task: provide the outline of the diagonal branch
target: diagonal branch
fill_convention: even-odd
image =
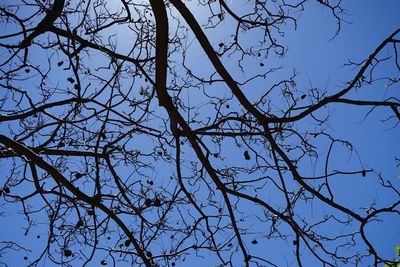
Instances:
[[[95,207],[97,207],[109,216],[124,232],[130,240],[134,246],[140,258],[142,259],[146,266],[152,266],[149,260],[129,229],[119,217],[107,207],[99,201],[97,197],[91,197],[87,195],[81,191],[76,187],[56,169],[51,165],[45,161],[31,150],[15,141],[5,136],[0,134],[0,143],[4,144],[8,148],[12,149],[15,153],[26,158],[32,163],[44,170],[50,175],[51,175],[56,182],[62,185],[67,189],[79,199]]]
[[[49,30],[50,28],[57,19],[61,16],[62,12],[65,2],[65,0],[55,0],[53,5],[51,9],[47,11],[46,15],[39,23],[32,33],[27,37],[20,43],[19,47],[24,48],[30,46],[33,40],[33,39]]]

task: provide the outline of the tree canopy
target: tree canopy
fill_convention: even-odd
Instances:
[[[343,58],[338,51],[322,51],[342,63],[342,69],[331,62],[324,62],[324,68],[315,67],[317,76],[305,74],[301,69],[318,56],[321,45],[312,41],[313,32],[326,28],[326,42],[332,45],[351,24],[351,12],[341,0],[258,0],[254,1],[156,0],[135,1],[79,0],[17,0],[0,2],[0,163],[2,175],[0,179],[0,263],[6,266],[100,266],[374,266],[395,264],[391,255],[381,249],[383,240],[377,241],[377,236],[385,234],[398,239],[395,223],[400,221],[400,191],[398,147],[400,59],[400,28],[390,21],[381,40],[364,43],[350,38]],[[307,15],[314,29],[305,31],[301,25]],[[386,17],[376,11],[377,24]],[[387,6],[399,5],[384,0]],[[331,73],[332,68],[343,74]]]

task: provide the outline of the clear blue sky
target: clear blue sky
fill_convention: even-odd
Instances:
[[[356,70],[342,66],[350,60],[357,62],[364,60],[378,46],[380,42],[400,26],[400,1],[394,0],[356,0],[343,1],[342,5],[348,10],[344,17],[349,23],[342,23],[342,28],[338,35],[332,39],[337,26],[330,13],[315,1],[307,1],[305,10],[298,19],[298,29],[294,31],[292,25],[288,24],[285,36],[278,40],[289,49],[286,56],[282,58],[272,57],[264,62],[267,67],[281,67],[282,69],[270,75],[265,82],[258,81],[242,88],[250,98],[255,98],[264,92],[271,84],[297,70],[297,89],[305,93],[311,87],[326,89],[329,95],[342,89],[345,83],[354,77]],[[350,171],[362,169],[373,169],[400,187],[400,170],[396,165],[394,158],[398,156],[400,136],[398,129],[390,129],[394,125],[393,121],[384,123],[380,121],[389,115],[388,110],[378,108],[365,119],[369,109],[349,107],[336,103],[316,114],[322,116],[329,113],[331,117],[326,127],[335,137],[349,140],[357,150],[351,155],[340,145],[335,146],[330,167],[331,171],[340,167]],[[332,187],[339,202],[350,206],[369,205],[371,200],[375,201],[378,207],[396,200],[395,194],[379,189],[378,184],[371,180],[376,179],[375,173],[366,177],[342,176],[332,182]],[[283,240],[270,241],[265,239],[263,225],[255,224],[245,241],[250,254],[264,256],[281,266],[296,266],[292,245],[293,237]],[[394,246],[400,243],[400,217],[382,216],[380,223],[371,223],[366,230],[377,250],[389,258],[394,257]],[[47,230],[44,225],[36,227],[26,238],[20,230],[24,222],[16,221],[10,215],[0,218],[0,234],[2,240],[13,238],[22,242],[37,253],[41,247],[35,245],[44,237]],[[348,95],[355,98],[374,99],[382,99],[388,96],[400,97],[399,85],[385,88],[385,82],[379,82]],[[194,40],[190,47],[189,66],[195,71],[203,73],[214,71]],[[219,262],[216,257],[205,252],[200,252],[197,258],[193,253],[186,257],[186,261],[179,260],[176,266],[187,267],[203,267],[214,266]],[[243,148],[238,148],[228,141],[223,146],[232,148],[224,151],[225,160],[213,159],[213,165],[220,167],[235,164],[248,164],[242,159]],[[155,170],[145,170],[146,175],[162,180],[175,172],[173,164],[169,165],[155,163]],[[224,27],[228,30],[232,25],[227,23],[218,31],[210,31],[209,37],[213,44],[225,42]],[[313,173],[313,162],[303,163],[299,166],[302,174],[317,175],[323,174],[322,164],[318,163],[316,173]],[[238,68],[235,59],[223,59],[235,78],[239,80],[245,78]],[[250,204],[241,204],[240,208],[245,211],[242,216],[256,216],[263,211]],[[314,207],[304,207],[304,216],[317,216],[326,212],[313,202]],[[190,98],[191,103],[200,105],[209,100],[195,93],[183,97]],[[6,258],[10,266],[21,266],[21,254],[17,253]],[[257,72],[261,66],[252,63],[244,63],[246,75]],[[137,138],[137,148],[145,151],[148,140]],[[230,4],[237,9],[244,8],[246,1],[234,0]],[[213,90],[217,87],[210,87],[210,94],[229,96],[224,90]],[[9,205],[1,210],[7,214],[12,215],[15,211],[15,205]],[[260,192],[269,201],[274,202],[275,192]],[[322,231],[336,233],[351,231],[351,229],[319,229]],[[316,266],[314,259],[305,257],[303,266]],[[187,146],[183,147],[188,150],[185,155],[187,160],[195,157]],[[199,20],[203,20],[201,7],[194,9]],[[310,120],[303,124],[295,125],[300,129],[312,126]],[[315,141],[325,152],[327,143]],[[392,72],[391,68],[382,68],[379,73]],[[1,161],[0,169],[5,170],[10,167]],[[207,117],[207,106],[203,106],[203,116]],[[231,108],[235,109],[238,103],[231,101]],[[39,266],[54,266],[46,261]],[[254,238],[258,240],[257,246],[250,243]],[[97,260],[87,266],[99,266]],[[99,260],[108,255],[95,255]],[[131,170],[122,170],[127,176]],[[212,143],[208,143],[210,149],[214,148]],[[182,172],[188,172],[189,165]],[[366,247],[358,247],[363,252]],[[121,49],[127,44],[121,43]],[[251,220],[246,222],[251,227]],[[237,253],[238,262],[241,255]]]

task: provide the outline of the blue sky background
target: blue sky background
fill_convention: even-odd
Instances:
[[[297,89],[301,92],[306,92],[310,87],[325,88],[330,95],[342,89],[345,83],[352,79],[357,70],[342,66],[350,60],[357,62],[366,59],[385,37],[389,35],[400,26],[400,2],[395,0],[360,0],[342,2],[348,14],[343,17],[350,23],[343,23],[340,33],[332,39],[337,26],[335,21],[323,7],[315,1],[307,1],[305,10],[298,19],[298,27],[295,32],[291,24],[287,26],[285,36],[280,39],[281,43],[289,48],[285,58],[270,57],[264,60],[266,67],[282,67],[279,71],[270,74],[264,82],[257,81],[242,88],[251,99],[255,98],[275,82],[290,75],[295,67],[298,73],[297,80]],[[400,187],[400,170],[393,157],[398,156],[400,136],[397,129],[392,129],[396,121],[380,122],[390,114],[389,109],[378,108],[364,120],[369,108],[347,107],[342,104],[335,104],[318,112],[317,115],[323,116],[329,113],[331,117],[326,127],[335,137],[349,140],[355,147],[362,162],[354,151],[351,155],[340,143],[334,148],[333,159],[330,164],[330,171],[340,167],[348,170],[373,169]],[[370,204],[371,199],[375,200],[378,207],[396,200],[396,195],[388,191],[382,190],[374,180],[377,174],[369,174],[364,178],[360,176],[344,176],[332,181],[332,187],[339,202],[348,205],[356,207],[360,203]],[[250,254],[264,256],[282,266],[295,266],[293,239],[269,241],[264,238],[264,230],[262,225],[258,224],[251,229],[255,232],[250,234],[244,240]],[[26,238],[20,229],[26,223],[14,219],[14,213],[21,210],[15,206],[7,204],[0,209],[8,215],[0,218],[0,231],[2,241],[10,238],[21,242],[37,253],[42,249],[42,242],[47,230],[45,225],[38,225]],[[394,246],[400,243],[400,218],[389,216],[381,216],[381,222],[368,224],[367,233],[378,251],[388,258],[394,257]],[[351,92],[348,96],[357,99],[382,99],[388,96],[400,97],[398,85],[387,88],[385,82],[377,82],[356,92]],[[223,143],[224,151],[224,158],[212,159],[213,166],[245,165],[249,167],[251,163],[243,162],[242,154],[245,148],[237,148],[233,142],[228,140]],[[206,77],[205,73],[214,71],[194,39],[189,46],[188,66]],[[144,171],[144,175],[160,181],[166,188],[171,189],[166,178],[174,175],[175,169],[172,161],[170,164],[154,163],[154,169]],[[260,70],[259,62],[245,62],[245,74],[241,73],[234,58],[221,58],[236,79],[241,80]],[[194,253],[186,257],[186,261],[179,260],[176,266],[215,266],[218,262],[216,257],[200,251],[197,258]],[[208,99],[199,97],[201,92],[187,90],[181,95],[202,111],[201,118],[209,116],[207,104]],[[209,37],[215,48],[221,42],[227,42],[225,34],[232,26],[227,19],[219,30],[209,31]],[[312,207],[300,206],[295,209],[303,209],[304,216],[320,216],[326,212],[316,201]],[[262,210],[249,203],[241,203],[240,208],[245,216],[255,216],[262,213]],[[310,161],[308,166],[305,162],[300,167],[301,174],[314,175],[312,167],[315,163],[317,174],[322,174],[321,164]],[[24,252],[6,256],[6,261],[12,266],[21,266]],[[214,85],[206,89],[207,93],[230,97],[223,85]],[[152,141],[142,137],[136,137],[136,148],[147,152],[153,146],[146,146]],[[280,202],[278,194],[267,189],[259,194],[272,202]],[[117,37],[120,49],[126,49],[128,38],[121,30]],[[110,262],[110,258],[100,252],[88,266],[99,266],[98,262],[105,257]],[[188,161],[195,158],[188,145],[184,144],[185,159]],[[232,0],[231,6],[237,9],[246,8],[247,2]],[[322,231],[335,233],[352,229],[335,229],[335,224],[331,224],[331,229],[319,229]],[[193,9],[198,20],[204,20],[203,11],[198,7]],[[316,266],[313,258],[305,256],[304,266]],[[385,65],[378,73],[391,73],[393,66]],[[299,123],[295,126],[301,129],[310,127],[311,121],[306,119],[305,124]],[[322,151],[326,151],[327,142],[316,140]],[[2,173],[9,168],[8,162],[0,161]],[[230,100],[231,109],[239,110],[238,102]],[[190,175],[189,165],[181,167],[184,174]],[[76,161],[72,169],[82,171],[82,166]],[[130,175],[131,170],[121,167],[121,174]],[[93,55],[92,61],[94,65],[103,58]],[[54,83],[66,77],[60,72]],[[39,266],[53,266],[48,260]],[[259,242],[256,246],[250,243],[255,237]],[[283,251],[293,257],[285,259]],[[213,149],[212,141],[208,140],[209,149]],[[198,198],[202,197],[203,191],[199,189]],[[160,116],[165,116],[164,111],[158,110]],[[168,246],[168,240],[163,240],[163,245]],[[41,60],[41,54],[36,54],[37,60]],[[229,224],[229,220],[223,220],[224,224]],[[249,43],[253,42],[253,38],[248,38]],[[238,253],[237,262],[242,256]],[[116,266],[129,266],[121,263]],[[184,219],[175,218],[183,223]],[[151,162],[151,158],[142,160]],[[245,222],[251,226],[251,220]]]
[[[309,2],[298,20],[298,27],[295,32],[290,24],[284,37],[279,40],[288,47],[288,52],[283,59],[266,60],[266,66],[283,67],[283,70],[271,75],[271,82],[280,78],[283,73],[290,74],[294,67],[298,72],[297,89],[305,91],[310,87],[326,89],[329,95],[342,89],[347,81],[351,80],[359,69],[344,66],[348,61],[359,62],[367,58],[384,39],[400,26],[399,12],[400,6],[399,1],[370,1],[350,1],[342,3],[348,13],[342,17],[349,23],[342,23],[342,28],[338,35],[332,39],[337,27],[336,21],[327,10],[315,2]],[[392,129],[396,122],[381,124],[381,120],[391,114],[387,109],[379,108],[366,117],[369,107],[354,107],[336,104],[328,107],[331,117],[327,126],[335,137],[350,141],[357,150],[351,155],[341,145],[335,146],[334,159],[330,164],[330,171],[340,168],[350,170],[356,166],[368,169],[373,169],[387,179],[398,185],[400,171],[394,158],[398,153],[400,136],[397,129]],[[371,182],[376,176],[367,178],[344,176],[332,182],[336,197],[341,203],[354,204],[365,203],[373,198],[379,206],[397,200],[397,195],[381,190],[376,182]],[[389,215],[381,217],[382,222],[369,224],[367,233],[376,246],[377,250],[387,257],[394,257],[394,246],[400,241],[400,231],[397,226],[400,222],[399,217]],[[391,96],[399,96],[398,86],[386,87],[386,82],[378,82],[370,86],[365,86],[358,91],[349,93],[347,98],[376,100]],[[268,254],[275,255],[278,262],[280,257],[270,245],[260,244],[256,246],[249,246],[250,251],[264,255]],[[198,66],[199,72],[204,72],[203,63],[207,61],[200,50],[192,63],[193,67]],[[226,37],[221,30],[210,37],[216,46],[219,42],[226,42]],[[236,63],[230,60],[229,65],[237,78],[242,74],[235,67]],[[380,69],[379,73],[392,73],[393,64]],[[232,6],[239,10],[246,5],[239,1],[232,1]],[[264,84],[259,83],[249,90],[262,91]],[[312,175],[311,168],[304,167],[303,172]],[[281,245],[291,249],[291,242],[284,242]],[[255,71],[259,71],[259,64],[251,64]],[[207,265],[208,258],[195,266]],[[231,25],[226,21],[223,26],[229,29]],[[277,241],[273,247],[281,247]],[[252,72],[251,66],[245,70]],[[293,261],[289,266],[297,266]],[[304,266],[314,266],[311,262]],[[357,152],[361,159],[361,165]]]

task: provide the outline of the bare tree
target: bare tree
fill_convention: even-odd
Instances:
[[[0,261],[7,266],[18,257],[20,265],[41,266],[45,263],[79,266],[89,264],[147,266],[176,266],[208,256],[212,266],[280,266],[293,264],[297,266],[368,266],[391,262],[380,254],[365,229],[383,214],[399,215],[399,187],[380,170],[365,167],[351,142],[338,137],[328,124],[332,114],[326,107],[338,105],[351,106],[355,111],[366,106],[370,108],[365,117],[379,108],[388,111],[381,122],[395,132],[400,118],[399,101],[391,91],[382,92],[382,99],[371,99],[357,93],[365,87],[384,81],[389,87],[398,86],[400,66],[398,52],[400,29],[390,34],[361,62],[348,62],[356,74],[339,89],[305,88],[295,72],[281,72],[270,63],[286,54],[284,32],[297,27],[298,17],[311,1],[301,0],[249,1],[239,9],[225,0],[213,1],[151,0],[147,1],[65,0],[18,0],[1,2],[0,7],[2,34],[0,38],[1,56],[0,144],[1,170],[1,219],[15,222],[6,231],[23,232],[27,239],[12,238],[4,232],[0,245]],[[359,185],[376,184],[378,194],[391,195],[392,202],[379,202],[372,196],[367,202],[342,199],[337,184],[344,179]],[[316,0],[316,4],[329,11],[338,24],[335,35],[340,34],[345,12],[339,1]],[[340,166],[340,158],[350,156],[349,164]],[[382,74],[381,69],[388,67],[393,71]],[[26,241],[37,232],[36,241]]]

